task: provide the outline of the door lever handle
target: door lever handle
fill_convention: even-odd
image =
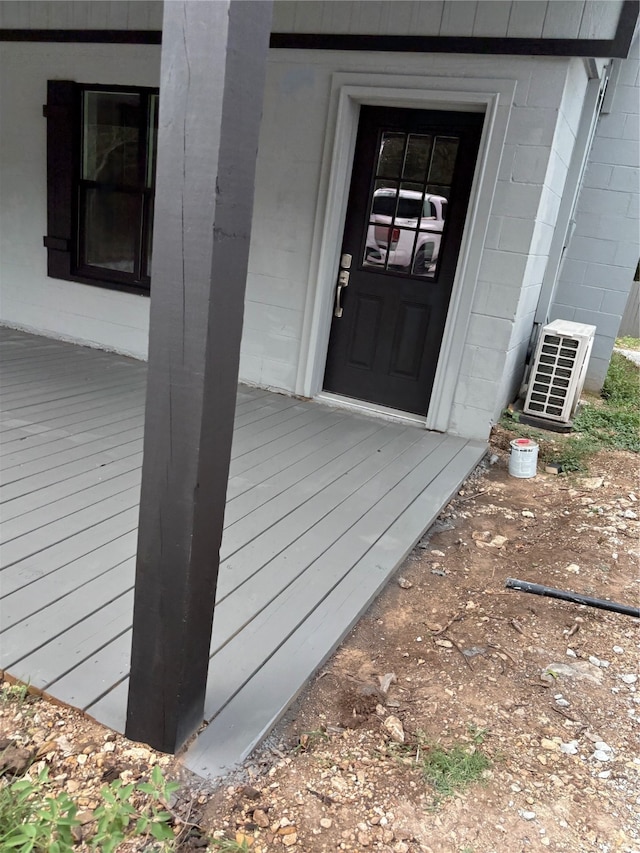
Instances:
[[[338,278],[338,285],[336,291],[336,300],[334,310],[334,316],[337,318],[341,318],[343,314],[343,309],[341,303],[342,290],[347,287],[349,282],[349,272],[345,270],[340,270]]]
[[[344,286],[343,284],[339,283],[336,290],[336,295],[334,311],[334,316],[337,318],[341,318],[343,314],[343,309],[341,303],[341,297]]]

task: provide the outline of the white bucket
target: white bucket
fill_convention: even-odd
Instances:
[[[510,475],[517,478],[530,478],[535,477],[537,469],[538,447],[537,443],[530,439],[526,438],[521,438],[510,441],[511,451],[508,469]]]

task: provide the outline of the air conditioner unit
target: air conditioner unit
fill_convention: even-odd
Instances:
[[[576,410],[583,388],[596,329],[595,326],[561,320],[557,320],[543,327],[537,346],[525,402],[523,409],[524,413],[541,418],[568,423]]]

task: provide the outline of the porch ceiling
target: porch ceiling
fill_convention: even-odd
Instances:
[[[239,388],[205,712],[208,725],[185,754],[186,765],[200,774],[219,774],[241,760],[265,734],[354,623],[485,452],[483,444],[351,414],[261,390]],[[0,437],[2,453],[0,615],[0,666],[10,674],[90,714],[106,725],[122,732],[126,714],[144,406],[146,365],[126,358],[0,328]]]

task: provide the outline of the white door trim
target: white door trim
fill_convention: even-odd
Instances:
[[[457,382],[489,216],[516,85],[516,80],[498,79],[335,73],[332,78],[332,88],[314,230],[296,389],[296,393],[313,398],[321,392],[328,346],[333,303],[349,189],[360,105],[485,112],[484,124],[459,257],[429,409],[424,422],[428,429],[447,431]]]

